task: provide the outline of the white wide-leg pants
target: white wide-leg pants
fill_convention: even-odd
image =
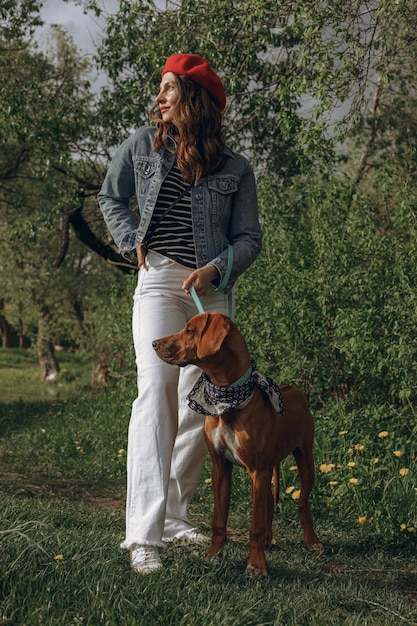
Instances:
[[[163,541],[172,539],[196,527],[187,519],[187,509],[198,483],[207,450],[204,438],[203,423],[204,418],[189,408],[185,398],[201,373],[201,369],[191,365],[183,368],[165,363],[157,356],[152,346],[152,341],[181,330],[189,318],[198,313],[194,300],[181,289],[182,282],[192,271],[154,252],[148,252],[148,269],[140,268],[137,287],[134,294],[132,325],[138,375],[138,397],[133,403],[128,436],[127,473],[126,537],[120,547],[129,548],[134,544],[145,544],[163,547]],[[201,299],[205,312],[219,312],[228,314],[228,298],[211,287],[208,295]]]

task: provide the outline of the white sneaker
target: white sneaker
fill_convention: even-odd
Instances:
[[[142,574],[149,574],[155,572],[163,567],[160,557],[158,546],[146,545],[142,545],[134,544],[130,550],[131,567],[135,571]]]

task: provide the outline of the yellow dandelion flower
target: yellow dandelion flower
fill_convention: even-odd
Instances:
[[[396,450],[392,452],[394,453],[393,454],[398,458],[402,456],[403,452],[400,450]]]
[[[372,461],[373,464],[377,464],[379,462],[379,458],[377,457],[375,457]]]
[[[381,431],[378,435],[379,438],[384,438],[388,436],[389,432],[387,431]]]
[[[354,452],[353,448],[350,448],[348,451],[348,455],[351,456],[353,456]]]
[[[54,560],[58,561],[62,561],[64,559],[63,554],[58,554],[54,556]]]
[[[359,451],[363,450],[364,446],[361,444],[356,444],[355,446],[355,450],[358,451]]]
[[[356,478],[350,478],[349,481],[350,484],[355,485],[358,483],[358,479]]]
[[[347,465],[349,467],[354,467],[356,466],[356,462],[352,461],[350,462],[348,462]]]
[[[415,529],[414,527],[410,526],[411,527],[407,527],[407,531],[410,533],[413,533]]]
[[[291,466],[290,466],[289,470],[292,471],[296,471],[298,469],[297,465],[293,465]]]
[[[407,526],[406,524],[402,523],[400,526],[400,531],[402,532],[406,530]]]
[[[402,468],[399,470],[399,474],[402,476],[406,476],[409,472],[409,469],[407,468]]]
[[[211,478],[208,478],[204,480],[205,484],[211,484],[212,480]]]
[[[348,434],[348,430],[343,430],[345,431],[341,431],[340,430],[339,435],[343,436],[347,434]]]
[[[329,464],[321,464],[319,469],[320,469],[321,472],[326,473],[330,472],[335,466],[335,465],[331,463]]]
[[[366,516],[359,516],[358,521],[359,524],[362,525],[366,522]]]
[[[295,489],[295,487],[293,486],[291,486],[287,488],[285,492],[287,494],[291,494]]]
[[[119,459],[122,458],[125,452],[125,450],[123,449],[119,449],[117,455],[117,456]]]
[[[301,491],[302,490],[294,490],[292,494],[292,498],[295,500],[299,499]]]
[[[336,486],[338,483],[338,481],[330,481],[328,484],[331,486]]]

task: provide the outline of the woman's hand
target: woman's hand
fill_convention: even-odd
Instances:
[[[209,264],[192,272],[183,283],[182,288],[186,293],[190,293],[189,289],[193,284],[198,296],[203,297],[207,295],[209,286],[212,281],[220,278],[218,270],[214,265]]]
[[[139,269],[145,265],[146,255],[146,250],[145,245],[142,243],[136,247],[136,251],[138,263],[138,267]]]

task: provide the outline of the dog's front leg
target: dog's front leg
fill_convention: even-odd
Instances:
[[[212,462],[212,484],[214,500],[214,508],[212,526],[212,536],[211,545],[206,558],[211,558],[217,555],[221,556],[223,545],[227,535],[227,524],[230,502],[231,493],[232,473],[233,466],[231,462],[219,456],[213,448],[209,446]]]
[[[267,536],[267,526],[270,520],[268,518],[268,508],[272,503],[271,485],[272,469],[249,471],[252,482],[252,521],[250,531],[250,549],[248,563],[246,570],[247,576],[257,576],[261,574],[267,577],[267,565],[265,557],[265,544]]]

